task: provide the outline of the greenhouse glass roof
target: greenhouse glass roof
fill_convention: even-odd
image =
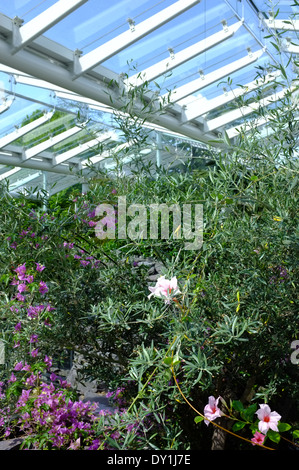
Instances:
[[[297,1],[230,0],[115,0],[11,0],[0,4],[0,181],[8,181],[11,192],[35,186],[46,190],[52,194],[74,184],[91,172],[91,165],[112,167],[111,155],[126,150],[123,158],[130,159],[131,142],[125,139],[117,125],[119,116],[138,116],[149,133],[148,145],[139,152],[145,160],[160,164],[169,162],[169,142],[175,147],[175,142],[188,142],[194,146],[212,146],[224,132],[229,138],[234,139],[240,126],[249,119],[256,106],[273,106],[284,94],[289,85],[298,74],[295,64],[298,59],[299,6]],[[282,62],[289,76],[261,100],[243,108],[236,105],[236,98],[253,92],[263,85],[272,83],[279,76],[279,68],[271,67]],[[271,34],[280,34],[281,49],[278,56]]]

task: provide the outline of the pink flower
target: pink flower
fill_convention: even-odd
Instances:
[[[11,285],[18,285],[19,284],[19,280],[18,282],[14,276],[12,283],[11,281]]]
[[[37,342],[38,338],[38,335],[34,334],[32,334],[29,341],[31,343]]]
[[[88,223],[89,227],[92,227],[97,225],[97,222],[93,221],[89,221]]]
[[[19,292],[20,293],[25,292],[27,290],[27,286],[24,284],[19,284],[17,288]]]
[[[12,373],[10,379],[9,378],[8,382],[15,382],[17,379],[14,374],[15,373]]]
[[[24,302],[25,301],[25,297],[19,293],[16,295],[16,299],[21,302]]]
[[[44,359],[44,361],[47,366],[47,368],[50,368],[52,366],[52,362],[51,358],[50,358],[46,355]]]
[[[45,266],[41,265],[38,263],[36,263],[36,269],[38,272],[42,272],[45,268]]]
[[[39,286],[39,292],[42,294],[44,294],[48,292],[48,288],[45,282],[41,281],[39,284],[40,288]]]
[[[18,277],[20,280],[24,280],[24,279],[26,272],[26,263],[22,264],[24,265],[17,266],[19,267],[15,269],[15,271],[18,275]]]
[[[258,417],[259,421],[260,420],[258,425],[260,433],[266,434],[269,429],[270,429],[277,432],[279,431],[277,425],[277,424],[281,418],[281,417],[277,412],[273,411],[272,413],[270,407],[266,404],[262,404],[261,406],[260,404],[260,409],[256,413]]]
[[[205,406],[204,411],[204,415],[209,421],[205,420],[205,424],[208,425],[210,421],[212,421],[217,418],[223,415],[222,411],[218,408],[218,403],[220,398],[219,396],[216,400],[214,396],[210,396],[208,404]]]
[[[154,295],[154,296],[164,298],[166,303],[168,303],[172,299],[174,295],[180,293],[180,292],[177,285],[177,279],[178,278],[174,277],[170,280],[165,279],[165,276],[161,276],[157,281],[155,286],[153,287],[148,287],[151,292],[151,294],[147,297],[149,298]]]
[[[85,260],[80,260],[80,264],[83,266],[86,266],[90,264],[90,262]]]
[[[80,436],[75,442],[72,442],[68,448],[68,449],[75,450],[79,449],[80,445],[80,438],[81,440]]]
[[[251,439],[252,443],[252,445],[258,444],[261,445],[263,444],[265,437],[265,435],[260,433],[261,432],[256,431],[253,438]]]

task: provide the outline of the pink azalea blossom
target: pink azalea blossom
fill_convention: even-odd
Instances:
[[[38,338],[38,335],[34,334],[32,334],[29,341],[30,343],[34,343],[37,342]]]
[[[19,284],[17,288],[19,292],[20,293],[25,292],[27,290],[27,286],[23,283],[21,284]]]
[[[41,265],[38,263],[36,263],[36,269],[38,272],[42,272],[45,268],[45,266]]]
[[[97,225],[97,222],[93,221],[89,221],[88,223],[89,227],[92,227]]]
[[[25,297],[19,293],[16,295],[16,299],[21,302],[24,302],[25,301]]]
[[[9,380],[7,381],[10,382],[15,382],[17,379],[15,375],[13,374],[15,373],[11,373],[11,376]]]
[[[172,299],[175,295],[180,293],[180,289],[179,291],[177,283],[177,279],[178,278],[174,277],[170,280],[165,279],[165,276],[161,276],[157,281],[155,286],[153,287],[148,287],[151,292],[151,294],[147,297],[149,298],[154,295],[154,296],[164,298],[167,303]]]
[[[260,433],[261,432],[256,431],[253,438],[251,439],[252,443],[252,445],[257,445],[255,444],[263,445],[264,439],[265,439],[265,435]]]
[[[219,396],[216,400],[214,396],[210,396],[208,404],[205,406],[204,411],[204,416],[208,419],[204,421],[207,426],[211,420],[212,421],[217,418],[223,415],[223,414],[219,407],[218,408],[218,403],[220,398]]]
[[[279,431],[277,425],[281,417],[278,413],[274,411],[272,413],[270,407],[266,404],[262,404],[261,406],[260,404],[260,409],[256,413],[258,417],[259,421],[258,425],[260,433],[266,434],[269,429],[270,429],[277,432]]]
[[[50,358],[46,355],[44,359],[44,361],[47,366],[47,368],[50,368],[52,366],[52,362],[51,358]]]
[[[18,277],[20,280],[24,280],[26,272],[26,263],[22,264],[24,265],[17,266],[19,267],[15,269],[16,274],[17,272]]]
[[[39,292],[42,294],[44,294],[48,292],[48,288],[45,282],[41,281],[39,284]]]
[[[38,353],[38,349],[33,349],[35,350],[32,350],[30,354],[31,354],[32,357],[37,357]]]

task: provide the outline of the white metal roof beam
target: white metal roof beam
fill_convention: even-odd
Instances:
[[[140,86],[147,81],[151,81],[169,71],[195,57],[205,51],[224,41],[230,37],[240,28],[243,23],[242,20],[228,27],[224,26],[223,30],[216,33],[177,53],[174,51],[170,50],[170,58],[165,59],[139,73],[132,76],[124,82],[127,87],[131,86],[136,87]]]
[[[299,31],[299,20],[292,20],[274,19],[266,19],[264,20],[266,24],[266,25],[272,29],[288,30],[293,31]]]
[[[263,99],[259,101],[246,106],[241,107],[226,113],[216,118],[212,119],[205,124],[205,131],[209,132],[222,127],[227,124],[243,117],[255,111],[261,107],[265,107],[274,102],[282,98],[286,94],[288,90],[285,89],[281,91]]]
[[[199,78],[192,81],[176,89],[171,93],[170,100],[171,103],[175,103],[209,85],[252,63],[256,61],[263,53],[263,49],[253,53],[248,54],[248,56],[242,58],[236,61],[218,69],[205,76],[204,74]],[[162,98],[162,102],[168,102],[168,95],[164,95]]]
[[[0,181],[1,181],[8,178],[12,175],[21,170],[21,168],[20,167],[16,167],[12,169],[7,171],[4,173],[0,174]]]
[[[287,43],[284,48],[283,47],[284,52],[292,54],[299,54],[299,45],[292,44],[291,42],[287,42]]]
[[[37,172],[17,182],[10,185],[10,189],[13,190],[17,189],[17,188],[21,187],[37,178],[41,175],[41,172]]]
[[[281,73],[277,71],[267,75],[263,78],[258,79],[246,84],[246,85],[234,89],[229,91],[224,90],[223,95],[213,98],[215,99],[207,100],[202,98],[198,98],[193,101],[189,104],[187,104],[183,112],[182,119],[182,123],[190,121],[199,117],[219,107],[224,105],[245,94],[253,91],[258,88],[263,86],[275,80]]]
[[[227,136],[231,139],[236,137],[243,133],[247,133],[248,132],[252,129],[254,128],[255,129],[267,123],[269,118],[265,117],[260,117],[262,118],[256,119],[253,121],[246,122],[243,124],[239,126],[233,127],[229,129],[226,130],[226,132]]]
[[[88,166],[90,164],[95,164],[99,162],[104,159],[108,158],[112,156],[111,153],[112,151],[113,155],[114,155],[131,146],[132,144],[131,142],[127,142],[119,145],[109,151],[110,150],[107,150],[103,152],[92,157],[86,159],[81,162],[81,167],[84,168]]]
[[[68,69],[51,62],[45,58],[33,53],[29,48],[22,50],[16,55],[11,55],[11,44],[7,41],[0,37],[0,52],[1,62],[9,67],[16,68],[22,72],[36,77],[49,82],[78,94],[94,100],[110,107],[113,105],[114,109],[118,110],[123,109],[123,97],[116,87],[111,89],[103,80],[99,83],[85,75],[80,77],[76,80],[72,80],[72,75]],[[149,121],[170,131],[185,135],[192,139],[207,141],[216,138],[212,136],[203,135],[197,123],[188,124],[182,125],[179,114],[176,116],[171,113],[161,111],[158,101],[156,104],[156,112],[152,113],[148,118]],[[140,110],[134,101],[133,107],[133,111],[137,114]]]
[[[90,52],[81,57],[80,56],[80,51],[76,51],[74,59],[74,78],[78,77],[87,71],[107,60],[111,57],[129,46],[189,9],[200,2],[202,0],[178,0],[178,1],[156,14],[145,20],[139,24],[135,24],[131,22],[131,28]]]
[[[53,167],[52,163],[45,161],[32,159],[25,161],[22,160],[21,155],[14,153],[10,155],[4,154],[0,152],[0,164],[20,167],[21,168],[28,168],[56,173],[62,174],[71,175],[75,176],[76,173],[70,169],[69,165],[58,165]],[[74,166],[75,169],[78,166]]]
[[[53,26],[76,9],[88,1],[89,0],[59,0],[53,5],[31,20],[27,23],[21,26],[23,20],[17,17],[14,18],[13,23],[13,47],[12,52],[13,54],[17,52]]]
[[[13,102],[13,99],[9,100],[7,100],[1,105],[0,106],[0,114],[4,112],[9,109]]]
[[[53,165],[56,165],[64,162],[78,155],[79,155],[90,148],[91,148],[99,143],[98,139],[94,139],[90,141],[81,145],[75,147],[67,151],[57,155],[53,157],[52,161]]]
[[[106,132],[96,138],[76,147],[54,157],[53,158],[53,165],[55,165],[63,163],[63,162],[79,155],[85,151],[91,149],[97,145],[103,142],[112,138],[115,134],[111,132]]]
[[[5,147],[9,144],[15,140],[28,133],[32,130],[38,127],[46,122],[52,117],[53,113],[54,112],[52,112],[44,114],[41,118],[39,118],[20,128],[5,136],[0,139],[0,149]]]
[[[78,126],[74,126],[66,131],[59,134],[54,137],[50,137],[45,141],[26,150],[23,150],[23,160],[27,160],[39,154],[45,150],[68,138],[81,131],[83,129],[82,128]]]

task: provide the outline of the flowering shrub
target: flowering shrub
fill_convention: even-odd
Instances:
[[[14,374],[8,382],[5,391],[3,382],[0,388],[0,400],[16,392],[16,387],[21,391],[13,407],[7,406],[0,409],[0,426],[4,431],[2,437],[23,437],[22,449],[57,450],[96,450],[100,448],[105,450],[126,445],[129,436],[137,444],[144,434],[137,420],[127,419],[125,409],[117,413],[106,411],[95,412],[98,405],[76,399],[76,395],[68,383],[52,373],[49,379],[44,382],[41,374],[44,369],[50,367],[49,359],[45,358],[44,363],[37,363],[31,367],[20,363],[16,364],[15,371],[23,375],[17,378]]]
[[[99,241],[87,221],[95,220],[93,210],[97,202],[116,197],[111,191],[111,182],[94,188],[88,196],[71,197],[68,207],[60,212],[55,204],[47,213],[20,205],[20,201],[10,201],[6,213],[15,214],[13,222],[3,218],[1,225],[6,243],[2,247],[1,290],[6,294],[1,296],[1,331],[5,342],[7,365],[0,370],[2,382],[7,382],[17,376],[16,364],[30,365],[46,356],[58,361],[60,354],[73,350],[83,356],[85,363],[84,377],[106,382],[110,390],[126,388],[126,406],[119,416],[120,431],[112,427],[105,435],[105,445],[147,446],[149,441],[158,447],[187,448],[208,448],[215,435],[212,425],[205,430],[195,425],[193,412],[180,396],[169,364],[174,364],[177,379],[185,396],[203,410],[209,395],[222,396],[225,401],[238,400],[244,395],[244,402],[273,403],[274,410],[284,408],[279,414],[296,429],[298,418],[296,369],[290,360],[290,343],[298,337],[293,285],[296,274],[293,205],[296,199],[293,191],[283,223],[273,219],[271,211],[264,210],[252,228],[252,214],[239,209],[239,200],[233,205],[209,197],[218,188],[229,196],[232,171],[222,169],[220,173],[212,169],[207,176],[183,175],[179,177],[181,192],[178,200],[177,184],[164,174],[156,181],[136,179],[134,192],[130,195],[146,205],[146,193],[155,194],[158,200],[165,198],[165,185],[169,201],[183,202],[191,184],[196,189],[200,180],[204,189],[197,189],[197,200],[205,199],[205,243],[199,253],[185,252],[179,240],[132,242],[128,256],[127,241],[109,240]],[[158,258],[166,266],[157,281],[149,282],[147,268],[135,260],[142,256]],[[132,441],[125,441],[125,422],[130,426],[136,423],[138,413],[144,413],[142,437],[131,433]],[[280,171],[275,180],[276,202],[281,204],[287,175]],[[270,178],[257,195],[264,202],[273,197],[273,183]],[[8,384],[18,393],[22,393],[17,380]],[[125,181],[119,180],[118,194],[126,190]],[[227,446],[238,446],[234,439],[227,434]],[[284,402],[292,403],[292,420],[285,407]],[[108,441],[117,432],[121,433],[117,440]],[[12,233],[12,224],[18,224],[19,229]],[[223,188],[223,171],[228,179]],[[282,243],[287,232],[288,243]],[[246,195],[247,187],[239,189]],[[9,400],[18,395],[10,393]]]

